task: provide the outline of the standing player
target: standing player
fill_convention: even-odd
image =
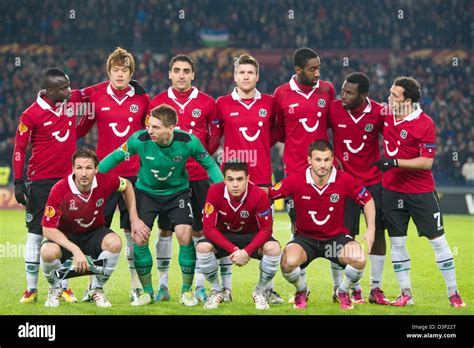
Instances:
[[[129,212],[133,232],[145,236],[149,235],[150,229],[138,218],[133,187],[129,181],[113,174],[97,174],[98,159],[95,153],[88,149],[80,149],[72,156],[73,173],[59,181],[51,190],[42,219],[43,232],[46,240],[41,249],[41,255],[43,271],[50,286],[46,307],[58,307],[61,293],[60,282],[54,272],[61,267],[61,263],[73,256],[75,269],[78,274],[90,269],[85,255],[98,259],[106,259],[102,274],[95,276],[91,289],[91,296],[98,307],[112,307],[102,288],[113,272],[118,261],[122,244],[120,238],[109,228],[104,227],[104,204],[112,192],[120,192],[124,197]]]
[[[39,92],[36,101],[21,114],[18,128],[16,133],[12,164],[14,174],[15,196],[18,203],[26,206],[26,225],[28,229],[28,234],[25,251],[25,265],[27,281],[27,288],[19,302],[24,304],[36,302],[38,295],[37,287],[40,259],[40,246],[43,239],[41,224],[41,219],[49,193],[53,185],[71,172],[70,160],[76,148],[76,114],[79,109],[91,110],[87,107],[83,108],[92,92],[102,87],[103,83],[80,90],[71,91],[69,78],[61,69],[51,68],[44,73],[42,84],[44,89]],[[23,174],[27,146],[31,141],[32,147],[32,152],[28,165],[27,176],[29,183],[27,188]],[[67,281],[63,284],[64,288],[61,297],[68,302],[78,302],[71,290],[67,288]]]
[[[246,54],[244,54],[235,59],[234,66],[234,79],[237,86],[230,95],[219,97],[216,103],[217,109],[218,126],[224,137],[224,149],[222,163],[238,160],[247,163],[250,180],[256,185],[262,187],[270,187],[272,183],[272,170],[270,156],[270,147],[278,140],[278,131],[275,124],[274,107],[274,101],[272,96],[260,93],[256,87],[259,77],[259,65],[256,59]],[[267,295],[272,303],[282,303],[283,301],[277,292],[273,290],[273,281],[268,284]]]
[[[119,148],[104,158],[99,166],[99,172],[107,172],[131,155],[138,154],[140,161],[140,168],[137,176],[136,191],[138,209],[140,218],[152,229],[155,220],[158,215],[166,215],[175,231],[180,246],[179,261],[183,278],[183,284],[181,290],[181,302],[188,307],[197,305],[198,301],[191,292],[191,288],[194,276],[196,255],[194,245],[192,241],[192,229],[193,217],[189,195],[189,186],[188,175],[185,169],[185,163],[190,156],[195,159],[207,170],[212,181],[217,182],[223,181],[223,176],[218,166],[202,145],[198,138],[189,133],[175,129],[177,121],[177,115],[174,109],[168,105],[164,104],[151,110],[150,117],[148,121],[148,130],[137,131]],[[142,301],[150,303],[153,298],[153,290],[151,278],[152,258],[147,242],[146,245],[134,245],[135,265],[146,296],[147,301]]]
[[[106,65],[107,72],[110,80],[107,86],[93,93],[90,98],[95,107],[95,113],[94,117],[83,116],[77,125],[77,139],[83,137],[96,122],[98,132],[97,155],[100,160],[117,148],[133,133],[143,128],[149,102],[149,98],[147,94],[136,89],[130,85],[131,79],[135,70],[135,63],[132,54],[119,47],[109,55]],[[140,305],[141,285],[135,269],[133,254],[133,242],[130,232],[130,221],[127,208],[120,192],[115,192],[108,198],[104,211],[106,228],[110,228],[117,205],[120,211],[120,226],[124,231],[126,239],[126,253],[131,279],[131,300],[134,305]],[[131,183],[135,183],[139,165],[139,156],[131,156],[126,162],[122,163],[110,172],[128,179]]]
[[[368,97],[370,83],[369,78],[361,72],[354,72],[347,76],[342,86],[341,99],[332,102],[330,107],[329,124],[332,129],[335,157],[341,165],[344,171],[360,181],[366,187],[373,197],[376,208],[376,230],[374,243],[370,253],[371,273],[370,284],[371,288],[369,302],[384,305],[390,304],[389,300],[385,297],[381,288],[382,274],[384,267],[386,248],[382,208],[382,177],[380,171],[370,164],[380,159],[379,136],[382,132],[384,119],[382,114],[383,106]],[[349,199],[345,211],[345,224],[351,232],[351,236],[355,239],[359,232],[359,225],[361,206]],[[359,284],[352,292],[352,298],[355,303],[365,303]],[[337,301],[336,288],[342,281],[343,268],[340,269],[339,284],[335,285],[333,298]],[[332,265],[333,268],[339,268],[339,265]],[[338,271],[334,269],[333,274]]]
[[[276,121],[280,133],[279,140],[285,142],[283,158],[285,176],[291,175],[307,168],[307,154],[301,149],[307,149],[309,145],[316,140],[328,140],[327,125],[330,104],[335,96],[335,91],[331,82],[320,80],[321,59],[316,52],[309,48],[304,47],[296,50],[293,55],[293,63],[295,71],[289,82],[276,88],[274,93]],[[296,216],[293,199],[289,197],[286,201],[287,210],[290,217],[292,234],[294,233]],[[333,272],[334,284],[339,285],[339,271]],[[339,268],[334,262],[331,268]],[[304,278],[306,271],[302,269]]]
[[[390,89],[388,100],[389,106],[393,114],[385,118],[383,133],[384,141],[385,158],[375,163],[384,172],[383,179],[384,194],[383,199],[383,212],[391,244],[391,258],[401,289],[401,295],[390,304],[397,306],[414,305],[410,279],[410,259],[406,246],[408,224],[411,216],[416,226],[419,236],[424,236],[428,238],[435,252],[436,262],[445,280],[450,304],[455,307],[461,307],[466,306],[458,293],[453,255],[444,234],[443,220],[431,170],[435,154],[435,148],[436,134],[434,122],[421,108],[418,103],[421,96],[421,89],[419,83],[411,77],[400,76],[396,79]]]
[[[177,55],[170,60],[169,67],[169,78],[173,84],[168,89],[152,99],[148,109],[148,115],[153,108],[162,104],[167,104],[173,107],[178,115],[177,127],[196,136],[211,155],[215,152],[219,145],[219,135],[216,128],[216,124],[211,122],[215,119],[215,102],[211,97],[191,85],[195,75],[195,64],[191,57],[184,55]],[[194,246],[202,236],[202,212],[209,187],[209,181],[208,174],[196,160],[190,157],[185,166],[189,176],[189,183],[191,194],[191,204],[194,218],[193,227],[193,240]],[[159,274],[159,289],[156,295],[156,301],[170,301],[168,286],[168,277],[172,247],[170,222],[162,215],[159,220],[160,234],[156,244],[157,266]],[[200,271],[197,261],[195,278],[196,282],[195,296],[201,301],[206,301],[207,295],[204,286],[204,277]],[[228,259],[220,260],[222,277],[227,281],[231,276],[231,268]]]
[[[282,255],[281,266],[284,278],[296,287],[294,307],[298,309],[306,309],[309,293],[305,279],[301,275],[301,269],[306,267],[311,261],[319,257],[323,257],[345,268],[346,277],[337,290],[337,296],[342,309],[352,309],[353,305],[349,295],[349,289],[361,280],[366,263],[366,258],[363,250],[359,244],[348,234],[349,230],[344,225],[344,213],[347,197],[363,206],[367,227],[366,233],[363,239],[367,240],[369,253],[373,244],[375,229],[375,204],[369,192],[347,173],[337,170],[333,165],[334,156],[331,145],[325,140],[318,140],[309,145],[307,162],[310,166],[305,170],[290,175],[274,186],[269,192],[270,199],[280,199],[293,195],[295,212],[297,217],[294,237],[287,245]]]
[[[207,309],[216,309],[223,298],[222,290],[219,284],[217,273],[218,267],[217,258],[229,255],[229,259],[238,266],[244,266],[251,258],[260,259],[260,277],[252,295],[257,310],[265,310],[269,308],[269,304],[266,287],[276,274],[280,260],[281,249],[279,244],[272,236],[272,209],[267,194],[260,188],[249,182],[249,177],[247,165],[241,162],[226,162],[223,167],[225,182],[211,186],[206,200],[203,223],[205,239],[200,241],[197,246],[197,256],[200,262],[203,273],[212,285],[212,292],[204,306]]]

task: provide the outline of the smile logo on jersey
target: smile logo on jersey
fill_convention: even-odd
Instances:
[[[22,135],[28,131],[28,127],[22,122],[21,121],[18,127],[18,131],[20,132],[20,135]]]
[[[406,139],[408,134],[409,133],[405,130],[403,130],[400,132],[400,136],[402,139]]]
[[[133,103],[130,107],[130,112],[135,113],[137,113],[139,108],[138,105],[134,104]]]
[[[210,203],[208,202],[205,204],[204,211],[207,215],[208,213],[208,215],[213,213],[214,211],[214,206]]]
[[[243,218],[248,218],[250,214],[249,213],[248,211],[244,210],[240,212],[240,216]]]
[[[192,112],[192,117],[193,117],[197,118],[201,116],[201,110],[199,109],[193,109]]]
[[[178,155],[173,158],[173,162],[181,162],[182,160],[182,156]]]
[[[372,131],[374,127],[373,128],[373,124],[369,123],[367,125],[366,123],[365,130],[367,132],[368,132]]]
[[[322,98],[321,97],[318,101],[318,105],[320,108],[324,108],[326,105],[326,100]]]
[[[276,191],[280,189],[282,185],[282,182],[278,182],[280,183],[275,184],[273,188],[273,190],[277,190]]]
[[[46,206],[44,213],[44,214],[48,219],[54,217],[55,215],[55,211],[54,207],[50,206]]]
[[[103,205],[104,201],[103,197],[102,199],[101,197],[100,199],[98,199],[96,203],[96,207],[99,207]]]
[[[266,110],[262,108],[263,109],[259,109],[259,116],[261,117],[265,117],[267,116],[267,112]]]
[[[339,201],[339,194],[335,193],[330,196],[330,201],[331,203],[335,203]]]

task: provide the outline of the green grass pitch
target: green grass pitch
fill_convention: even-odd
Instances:
[[[24,226],[24,211],[4,211],[0,212],[0,282],[1,286],[0,307],[0,314],[44,315],[65,314],[93,314],[206,315],[334,315],[453,315],[474,314],[474,289],[472,285],[474,237],[473,218],[469,216],[445,216],[445,227],[449,244],[455,256],[458,283],[462,297],[468,306],[460,309],[454,309],[448,303],[444,281],[435,264],[433,249],[425,238],[418,238],[414,225],[410,224],[408,247],[412,262],[411,278],[415,302],[415,306],[403,308],[368,304],[356,305],[354,311],[342,312],[338,305],[331,302],[332,284],[329,262],[323,259],[316,260],[308,267],[307,278],[311,292],[308,309],[304,311],[297,311],[288,303],[273,306],[265,312],[255,310],[251,295],[259,274],[257,261],[253,260],[243,268],[233,267],[233,303],[222,304],[217,310],[204,310],[201,305],[191,308],[185,307],[178,302],[181,277],[177,260],[178,246],[175,237],[173,243],[173,255],[170,273],[171,302],[154,304],[143,307],[132,307],[129,303],[130,282],[126,259],[123,250],[118,267],[105,288],[113,308],[102,309],[90,303],[67,304],[63,302],[59,308],[47,308],[43,306],[47,295],[47,284],[41,272],[39,283],[39,299],[37,303],[28,305],[20,305],[19,300],[26,286],[23,255],[19,251],[24,245],[26,238],[26,230]],[[395,299],[399,294],[398,284],[390,262],[390,256],[387,256],[383,278],[383,289],[389,299]],[[286,213],[276,213],[274,227],[274,236],[284,246],[290,237],[289,220]],[[279,271],[275,278],[275,289],[287,300],[294,292],[293,286],[286,282]],[[70,285],[80,299],[87,285],[87,277],[71,279]],[[370,275],[368,267],[362,281],[363,293],[367,299]],[[155,291],[158,283],[157,271],[154,266],[153,277]],[[112,227],[123,237],[118,227],[118,213]],[[153,245],[157,237],[156,227],[152,237]],[[154,244],[151,249],[155,252]]]

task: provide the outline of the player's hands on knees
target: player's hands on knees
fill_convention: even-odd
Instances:
[[[87,259],[83,252],[79,249],[73,253],[73,257],[75,269],[77,273],[83,273],[89,270],[89,265],[87,261]]]
[[[374,242],[375,236],[375,229],[367,228],[365,235],[363,236],[363,240],[366,240],[368,248],[368,253],[371,253],[371,250]]]
[[[131,221],[131,234],[133,239],[135,243],[139,245],[143,245],[147,244],[150,236],[151,231],[149,227],[140,219],[136,219],[138,220]]]
[[[26,185],[23,179],[17,179],[14,181],[15,193],[15,197],[17,202],[22,205],[26,206],[27,204],[28,191],[27,190]]]
[[[235,250],[230,256],[229,254],[229,260],[235,264],[240,267],[243,266],[248,263],[248,262],[250,258],[248,254],[245,250],[241,249],[237,249],[239,250]]]

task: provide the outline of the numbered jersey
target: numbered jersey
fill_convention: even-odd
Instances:
[[[248,165],[250,180],[257,185],[271,185],[272,170],[270,157],[271,133],[275,123],[274,112],[274,102],[273,97],[267,94],[262,94],[257,91],[253,100],[247,103],[240,98],[236,90],[234,90],[231,95],[220,97],[217,101],[217,115],[220,127],[225,137],[224,142],[223,162],[237,159],[246,162]]]
[[[420,157],[435,158],[435,150],[436,132],[433,120],[420,108],[401,120],[396,120],[394,116],[385,118],[383,133],[384,137],[384,145],[385,157],[389,158],[406,159],[410,159]],[[395,167],[383,173],[383,186],[394,191],[404,193],[426,193],[433,192],[435,188],[434,183],[434,179],[431,170],[412,170]]]
[[[346,110],[343,106],[341,100],[336,100],[331,103],[329,118],[329,125],[333,132],[333,137],[335,156],[341,163],[345,172],[362,181],[364,185],[368,186],[373,185],[382,181],[382,176],[380,170],[375,166],[370,165],[375,161],[380,160],[379,136],[382,132],[384,119],[383,112],[383,106],[372,100],[367,97],[367,105],[361,115],[355,116],[350,110]]]
[[[320,80],[309,93],[305,93],[299,88],[294,75],[289,82],[277,88],[274,93],[275,99],[275,109],[277,126],[281,129],[285,143],[283,159],[285,166],[285,174],[288,175],[305,169],[308,164],[307,159],[308,145],[317,140],[328,140],[327,129],[327,121],[329,113],[330,102],[334,99],[335,93],[332,83],[326,81]]]
[[[185,131],[196,136],[201,142],[205,148],[209,151],[208,142],[211,135],[216,132],[216,125],[211,122],[215,119],[216,108],[214,100],[208,95],[199,91],[196,87],[192,87],[191,91],[183,93],[169,86],[168,90],[154,97],[151,101],[148,110],[148,116],[153,108],[162,104],[167,104],[176,110],[178,118],[177,128]],[[189,175],[189,180],[204,180],[208,178],[207,173],[197,161],[191,158],[186,163],[186,169]]]
[[[333,167],[327,184],[323,187],[317,187],[311,175],[311,168],[309,167],[305,170],[291,175],[287,177],[270,189],[269,194],[270,199],[278,199],[293,196],[294,206],[296,213],[296,234],[300,234],[318,240],[325,240],[330,239],[338,235],[350,233],[348,229],[344,224],[344,213],[346,200],[347,196],[360,205],[364,205],[372,198],[369,191],[357,181],[348,174],[342,171],[338,171]]]
[[[95,117],[89,117],[83,116],[79,122],[77,128],[77,137],[80,138],[84,136],[95,123],[97,123],[98,139],[96,151],[100,161],[102,159],[121,145],[135,132],[144,128],[144,124],[149,102],[149,98],[147,94],[141,95],[136,95],[133,87],[129,85],[129,90],[120,98],[115,95],[110,84],[107,87],[93,93],[90,98],[95,108]],[[138,156],[133,156],[127,161],[117,166],[111,173],[123,176],[136,176],[139,168],[139,161]]]
[[[94,176],[92,187],[90,192],[86,194],[79,192],[74,180],[74,175],[72,174],[64,178],[54,185],[48,198],[42,220],[42,226],[52,228],[57,228],[66,235],[87,233],[103,226],[105,222],[103,214],[103,210],[107,199],[111,193],[118,191],[123,191],[126,187],[126,181],[116,175],[99,173]]]

